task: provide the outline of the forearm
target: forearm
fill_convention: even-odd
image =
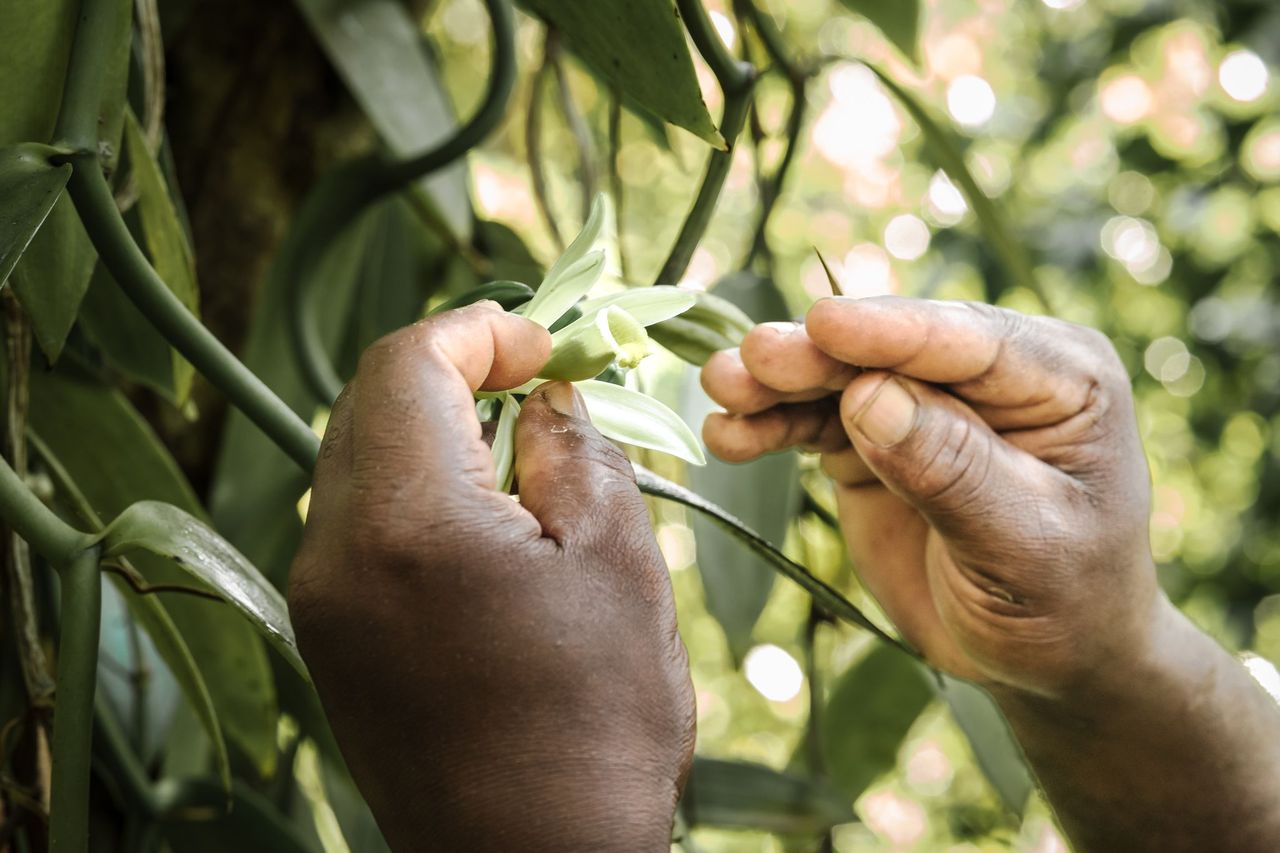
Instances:
[[[1193,626],[1162,598],[1150,645],[1130,664],[1118,663],[1081,694],[1058,702],[1005,693],[997,696],[1071,841],[1078,851],[1208,850],[1269,851],[1280,849],[1280,709],[1236,660]]]

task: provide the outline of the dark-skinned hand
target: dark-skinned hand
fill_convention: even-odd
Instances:
[[[1266,850],[1280,849],[1280,810],[1273,795],[1280,780],[1280,711],[1237,662],[1186,620],[1159,590],[1147,535],[1151,486],[1126,372],[1107,338],[1092,329],[981,305],[886,297],[820,300],[801,324],[767,324],[751,331],[738,350],[717,353],[703,369],[703,387],[727,412],[710,416],[703,432],[710,450],[733,462],[794,446],[822,453],[822,466],[835,482],[843,531],[861,580],[908,640],[939,668],[987,686],[1007,715],[1065,828],[1079,851]]]
[[[566,383],[546,383],[527,398],[518,421],[515,458],[520,502],[496,490],[494,469],[473,404],[474,391],[511,389],[533,377],[549,355],[549,336],[540,326],[481,302],[402,329],[369,347],[332,413],[317,467],[304,540],[294,564],[288,598],[300,645],[343,753],[388,841],[396,851],[667,851],[675,806],[693,755],[694,709],[686,653],[677,633],[670,581],[627,458],[590,425],[580,396]]]

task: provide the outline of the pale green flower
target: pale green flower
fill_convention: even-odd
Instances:
[[[695,294],[672,287],[651,287],[584,299],[599,280],[604,268],[604,252],[592,249],[599,236],[603,219],[603,200],[598,196],[582,230],[551,268],[532,299],[516,311],[549,329],[576,305],[582,316],[552,334],[552,355],[536,379],[496,396],[502,407],[492,450],[500,488],[510,488],[514,455],[514,428],[519,409],[515,394],[527,394],[544,381],[554,379],[572,381],[584,400],[594,425],[604,435],[617,441],[672,454],[694,464],[706,464],[699,441],[680,417],[663,404],[639,392],[594,378],[610,367],[633,369],[651,352],[646,327],[677,316],[695,306]]]

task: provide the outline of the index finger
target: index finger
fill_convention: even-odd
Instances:
[[[968,402],[998,430],[1055,423],[1075,415],[1089,405],[1098,387],[1118,382],[1123,371],[1107,340],[1097,332],[1049,318],[1033,317],[983,304],[891,297],[853,299],[836,297],[819,300],[810,310],[805,322],[811,341],[830,356],[859,367],[885,369],[923,381],[945,385]]]
[[[499,390],[514,387],[532,378],[550,355],[550,337],[545,329],[492,303],[479,303],[408,326],[381,339],[363,352],[351,391],[351,466],[355,479],[386,483],[398,493],[397,500],[424,501],[433,493],[442,494],[454,485],[495,488],[494,468],[475,409],[474,393],[479,390]]]

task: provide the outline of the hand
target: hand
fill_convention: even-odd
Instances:
[[[1158,590],[1148,543],[1149,475],[1137,431],[1127,375],[1107,339],[1091,329],[985,306],[890,297],[858,300],[825,298],[811,309],[803,324],[766,324],[750,332],[739,350],[719,353],[703,369],[703,386],[728,413],[711,415],[703,429],[710,450],[729,461],[742,461],[793,446],[822,452],[822,467],[836,482],[841,521],[859,576],[906,638],[938,667],[988,685],[1051,697],[1078,685],[1107,665],[1146,651],[1167,607]]]
[[[495,490],[495,472],[472,401],[474,391],[512,388],[532,378],[549,355],[549,336],[542,327],[483,302],[400,330],[370,347],[333,411],[317,467],[305,536],[294,564],[289,599],[299,642],[351,771],[394,850],[668,851],[673,812],[693,755],[694,707],[686,654],[677,633],[669,577],[627,458],[593,429],[577,392],[567,383],[545,383],[524,401],[515,437],[519,503]]]

